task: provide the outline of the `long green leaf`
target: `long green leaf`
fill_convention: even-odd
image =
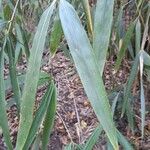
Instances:
[[[100,125],[98,125],[97,128],[95,128],[92,134],[89,139],[88,139],[86,143],[82,149],[85,150],[92,150],[94,146],[98,140],[100,135],[102,131],[102,126]],[[132,149],[132,145],[131,147],[130,145],[123,135],[117,130],[117,135],[119,143],[126,149],[126,148],[130,148],[128,149],[130,150]],[[113,115],[114,117],[114,113],[116,106],[117,101],[119,96],[119,95],[118,93],[114,99],[111,109],[112,109]],[[110,146],[110,142],[109,141],[108,146],[112,148],[112,146]]]
[[[21,104],[21,110],[20,119],[19,130],[17,140],[16,150],[18,150],[22,149],[24,145],[32,123],[33,118],[32,113],[33,115],[34,103],[35,95],[39,77],[39,73],[42,56],[42,54],[44,47],[45,42],[48,29],[51,17],[55,8],[55,1],[54,0],[50,7],[47,8],[41,17],[33,42],[33,44],[29,58],[28,69],[26,77],[24,89]]]
[[[146,52],[147,51],[141,50],[143,57],[144,61],[144,65],[150,66],[150,55]]]
[[[16,24],[15,28],[16,27],[17,36],[18,40],[21,45],[21,47],[26,55],[28,60],[30,53],[28,44],[27,39],[25,33],[25,32],[19,24]]]
[[[55,54],[60,43],[61,38],[63,33],[62,30],[60,20],[57,15],[54,21],[54,25],[53,25],[50,39],[50,51],[53,56],[55,55],[53,54]]]
[[[107,150],[113,150],[113,148],[110,142],[110,141],[107,140]]]
[[[98,65],[96,61],[95,56],[93,51],[86,33],[83,27],[80,22],[79,18],[76,13],[74,9],[69,3],[64,0],[60,0],[59,11],[59,13],[64,33],[66,38],[76,67],[80,77],[86,93],[97,116],[114,148],[114,149],[118,149],[118,144],[116,134],[116,129],[113,122],[112,115],[110,108],[109,102],[107,97],[104,85],[98,69]]]
[[[82,149],[83,150],[92,150],[93,148],[93,147],[98,140],[100,135],[102,131],[102,129],[101,125],[97,125],[99,126],[94,130],[92,134]],[[122,147],[126,150],[133,150],[133,147],[131,145],[123,135],[117,130],[117,134],[118,140],[121,146],[124,146]]]
[[[13,55],[14,53],[11,41],[9,37],[8,36],[7,41],[6,47],[8,58],[9,56],[9,65],[10,77],[12,88],[14,95],[16,103],[17,109],[18,107],[18,112],[20,112],[20,105],[21,95],[19,86],[18,82],[16,69],[15,64],[14,58]]]
[[[119,95],[119,92],[115,97],[112,104],[112,111],[113,117],[115,112],[115,111],[118,99]]]
[[[124,150],[133,150],[133,148],[129,142],[127,140],[118,130],[117,133],[119,143],[123,146]]]
[[[139,18],[136,24],[136,35],[135,33],[136,38],[134,39],[136,39],[135,44],[136,50],[136,54],[140,51],[141,45],[141,24]]]
[[[97,0],[96,8],[94,24],[94,34],[93,43],[93,47],[96,57],[96,58],[98,62],[99,68],[101,75],[102,75],[106,59],[107,52],[110,38],[111,33],[111,29],[113,17],[113,12],[114,0],[99,0],[98,2]]]
[[[52,79],[50,75],[45,72],[40,72],[38,83],[38,86],[40,86],[47,83],[48,82],[50,82],[48,81]],[[23,75],[18,75],[17,77],[18,79],[19,87],[22,88],[24,84],[25,80],[25,74],[21,74]],[[10,90],[12,88],[10,80],[10,79],[9,75],[8,77],[5,81],[5,90]]]
[[[117,130],[117,134],[118,140],[120,144],[124,149],[125,150],[133,150],[133,147],[131,145],[123,135],[118,131]],[[108,143],[107,147],[108,145],[107,150],[113,150],[113,148],[111,144],[110,143],[109,141]]]
[[[122,117],[124,114],[126,110],[127,114],[127,115],[130,126],[132,129],[133,131],[134,126],[133,121],[133,117],[132,106],[130,105],[129,96],[131,95],[131,91],[132,85],[138,72],[139,56],[139,52],[135,59],[132,67],[130,75],[128,79],[127,84],[125,88],[124,95],[124,99],[123,97],[124,101],[122,111]]]
[[[54,123],[55,116],[56,110],[56,102],[57,104],[56,100],[56,96],[57,98],[56,93],[56,88],[54,88],[52,95],[51,100],[47,109],[46,115],[45,117],[43,126],[44,126],[43,130],[42,139],[42,150],[46,150],[47,148],[48,143],[49,141],[49,137],[53,127]]]
[[[123,42],[120,50],[117,56],[117,60],[115,66],[116,70],[118,70],[122,60],[125,55],[125,52],[128,47],[129,44],[132,36],[133,34],[134,29],[137,21],[135,19],[134,23],[133,21],[129,27],[129,29],[128,29],[126,34],[124,38],[123,37]]]
[[[2,128],[5,141],[7,146],[9,150],[13,150],[13,148],[10,137],[9,129],[8,125],[8,121],[6,112],[5,97],[5,93],[4,78],[4,71],[3,73],[4,69],[4,53],[3,49],[0,49],[0,121],[1,119],[0,123],[0,127]]]
[[[38,136],[37,134],[37,136],[32,146],[31,150],[39,150],[40,148],[40,144],[39,144],[41,139],[39,134]]]
[[[123,30],[125,30],[123,24],[123,8],[125,7],[121,7],[119,11],[116,23],[117,32],[119,40],[122,40],[123,36],[125,31]]]
[[[33,141],[36,135],[36,131],[37,132],[39,127],[41,124],[43,118],[48,108],[49,104],[53,98],[54,84],[53,82],[49,84],[47,91],[42,99],[42,100],[41,104],[39,108],[36,112],[32,125],[30,129],[30,131],[28,135],[27,139],[23,148],[23,150],[27,150]]]
[[[94,146],[98,140],[101,133],[102,133],[103,129],[101,125],[98,125],[98,127],[96,127],[96,130],[95,128],[92,134],[84,146],[83,150],[92,150]]]

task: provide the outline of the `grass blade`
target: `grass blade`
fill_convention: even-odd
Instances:
[[[107,150],[113,150],[113,148],[110,142],[110,141],[107,140]]]
[[[3,49],[0,49],[0,121],[1,119],[0,123],[0,127],[1,127],[3,131],[4,139],[9,150],[13,150],[13,147],[10,139],[10,135],[9,131],[8,122],[6,111],[5,98],[5,93],[4,78],[4,71],[3,73],[4,69],[4,53]],[[5,43],[4,44],[5,46]]]
[[[32,146],[31,150],[39,150],[40,148],[40,142],[41,138],[40,140],[40,135],[37,135],[37,136]]]
[[[122,40],[123,36],[125,31],[124,32],[123,19],[123,8],[122,6],[119,10],[119,11],[116,23],[116,27],[117,29],[116,30],[118,37],[119,40]]]
[[[97,0],[96,8],[94,24],[94,34],[93,43],[93,47],[96,57],[96,58],[98,62],[99,68],[101,75],[102,75],[106,59],[107,52],[110,38],[111,33],[111,29],[113,17],[113,12],[114,0],[99,0],[98,2]]]
[[[117,130],[117,134],[119,142],[123,147],[125,150],[133,150],[133,148],[124,136],[118,131]]]
[[[133,132],[134,125],[133,124],[133,115],[132,108],[130,104],[129,97],[131,95],[131,91],[132,85],[135,79],[137,74],[138,74],[138,70],[139,58],[139,52],[135,59],[132,67],[130,75],[128,79],[127,84],[125,88],[124,95],[123,99],[124,99],[122,111],[122,117],[124,114],[126,110],[127,114],[127,115],[130,126]]]
[[[15,28],[16,26],[17,39],[18,37],[19,43],[20,43],[23,50],[27,57],[26,57],[28,60],[30,53],[28,43],[25,33],[25,32],[20,25],[16,24]]]
[[[115,97],[112,104],[112,113],[114,117],[114,115],[117,103],[119,96],[120,93],[118,93]]]
[[[136,39],[135,37],[136,42],[135,40],[136,45],[135,46],[136,50],[136,54],[140,51],[141,45],[141,24],[139,18],[136,24],[136,34],[135,32]]]
[[[125,55],[125,52],[128,47],[129,44],[132,36],[133,34],[134,29],[137,21],[135,19],[134,23],[133,21],[129,27],[129,29],[128,29],[126,34],[124,38],[123,37],[123,42],[120,50],[117,56],[117,60],[115,64],[115,69],[118,70],[122,60]]]
[[[36,135],[36,133],[38,129],[41,124],[43,118],[48,108],[50,102],[53,98],[54,84],[53,82],[49,84],[47,91],[42,99],[42,100],[41,104],[39,108],[36,112],[33,122],[31,127],[26,141],[24,145],[23,150],[25,150],[29,149],[29,147],[33,141]]]
[[[44,124],[43,127],[44,125],[42,136],[42,150],[46,150],[47,148],[48,143],[49,141],[49,137],[53,127],[54,123],[55,116],[56,110],[56,102],[57,104],[56,97],[57,97],[56,94],[56,89],[55,86],[51,97],[51,99],[49,105],[47,109],[46,115],[44,120]]]
[[[67,40],[74,62],[82,82],[83,86],[88,97],[94,110],[106,133],[108,137],[114,148],[114,149],[118,149],[117,139],[116,134],[116,129],[113,122],[112,115],[108,99],[106,93],[104,85],[102,79],[102,77],[100,77],[100,73],[97,66],[98,66],[88,38],[86,33],[83,27],[80,22],[79,18],[76,13],[72,6],[66,1],[65,0],[61,0],[60,3],[59,8],[59,12],[60,18],[65,36]]]
[[[9,56],[9,65],[10,77],[12,88],[14,95],[14,97],[15,99],[18,112],[19,114],[20,110],[20,105],[21,95],[19,86],[17,76],[16,68],[14,59],[15,59],[13,55],[13,49],[11,41],[8,37],[7,39],[6,47],[8,58]]]
[[[92,150],[94,146],[98,140],[100,135],[103,130],[101,125],[98,125],[96,129],[95,129],[90,137],[82,149],[85,150]],[[133,149],[132,147],[122,134],[117,130],[117,135],[119,143],[126,149],[133,150]],[[117,95],[114,99],[114,101],[112,105],[112,108],[111,108],[113,112],[114,115],[114,112],[118,98],[119,94],[117,94]],[[112,148],[112,146],[110,146],[111,143],[109,141],[109,146],[111,147],[108,148]]]
[[[19,130],[17,140],[16,150],[18,150],[22,149],[24,145],[26,140],[29,133],[30,128],[33,120],[33,115],[32,117],[34,106],[34,102],[36,91],[37,86],[39,77],[39,73],[42,56],[42,54],[44,47],[45,42],[48,29],[51,17],[55,8],[55,1],[54,0],[50,7],[48,7],[41,17],[33,42],[33,45],[31,49],[30,54],[28,66],[25,83],[21,104],[21,112],[20,119]]]
[[[61,38],[63,33],[62,30],[60,20],[58,17],[57,15],[54,21],[54,24],[52,30],[50,40],[50,51],[52,55],[53,56],[54,56],[60,43]]]
[[[141,50],[143,57],[144,61],[144,65],[150,66],[150,55],[146,52],[143,50]]]
[[[84,146],[83,150],[92,150],[94,146],[98,140],[101,133],[102,133],[103,129],[101,125],[98,125],[98,127],[96,127],[96,130],[95,128],[92,134]]]

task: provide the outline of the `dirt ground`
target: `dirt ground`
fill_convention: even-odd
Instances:
[[[49,61],[49,52],[45,52],[43,59],[44,63],[41,69],[53,75],[54,80],[57,87],[57,92],[58,98],[57,110],[54,128],[50,138],[50,142],[48,148],[50,150],[62,150],[66,144],[67,144],[71,141],[82,144],[84,143],[98,124],[98,121],[96,117],[85,93],[82,85],[76,70],[72,62],[66,57],[62,51],[58,51],[54,58]],[[115,119],[117,122],[118,128],[128,139],[134,146],[138,150],[146,150],[150,149],[150,114],[147,113],[146,125],[145,130],[145,136],[144,140],[141,140],[140,135],[140,115],[139,110],[140,108],[139,99],[137,99],[135,105],[136,118],[135,116],[136,124],[136,128],[137,130],[134,135],[128,130],[126,118],[120,119],[120,112],[116,115]],[[129,63],[124,61],[121,68],[117,74],[115,72],[113,68],[114,62],[113,57],[108,60],[105,67],[104,77],[104,81],[106,88],[109,94],[113,88],[118,87],[118,91],[122,91],[122,87],[126,81],[130,67]],[[17,132],[18,128],[18,120],[16,112],[16,107],[12,106],[8,111],[8,115],[10,128],[13,143],[15,146]],[[106,142],[102,137],[95,146],[95,150],[106,149]],[[46,87],[42,87],[37,91],[36,106],[39,104],[44,91],[45,91]],[[0,134],[0,150],[5,150],[6,148],[3,141],[2,134]],[[27,68],[24,62],[20,67],[24,70]],[[12,96],[12,92],[6,97],[9,98]]]

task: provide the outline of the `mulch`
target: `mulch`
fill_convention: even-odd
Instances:
[[[96,117],[85,93],[81,82],[74,65],[70,59],[66,57],[62,51],[58,51],[56,55],[49,61],[49,52],[46,51],[43,57],[43,62],[42,70],[47,72],[53,75],[54,80],[57,87],[57,110],[54,128],[51,135],[49,144],[48,149],[51,150],[62,150],[68,143],[72,141],[79,144],[83,144],[88,138],[94,129],[98,125],[98,121]],[[122,132],[128,139],[132,143],[135,145],[135,149],[140,149],[145,150],[150,149],[150,124],[149,120],[150,115],[147,113],[145,132],[145,136],[144,140],[141,140],[140,135],[140,119],[139,108],[140,110],[139,100],[137,100],[135,104],[137,131],[134,135],[128,130],[127,124],[125,118],[121,119],[120,118],[119,114],[117,119],[118,123],[118,127]],[[105,67],[104,76],[104,80],[105,86],[109,94],[115,86],[120,88],[117,90],[122,90],[122,87],[126,81],[129,72],[130,66],[128,62],[124,61],[120,70],[116,73],[113,66],[115,61],[112,56],[107,62]],[[18,128],[18,119],[15,106],[12,106],[7,112],[8,116],[11,136],[12,141],[14,146],[15,145]],[[37,96],[35,104],[38,106],[40,102],[42,96],[45,91],[46,87],[38,88]],[[103,138],[95,145],[95,150],[106,149],[106,143]],[[0,150],[6,149],[2,136],[0,133]],[[25,68],[23,70],[27,69],[25,64]]]

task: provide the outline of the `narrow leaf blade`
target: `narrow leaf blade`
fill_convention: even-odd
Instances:
[[[69,45],[72,56],[74,60],[75,64],[76,67],[82,82],[83,86],[88,97],[96,114],[112,144],[114,148],[114,149],[118,149],[117,139],[116,134],[116,129],[114,125],[111,112],[110,107],[103,82],[101,76],[100,78],[100,73],[97,66],[98,66],[95,57],[94,53],[92,52],[92,48],[88,39],[87,35],[84,30],[76,13],[72,6],[67,2],[65,0],[61,0],[60,2],[59,9],[59,13],[64,33]]]
[[[24,145],[28,135],[32,122],[33,118],[32,113],[33,115],[34,103],[35,95],[39,77],[39,73],[42,56],[42,54],[44,47],[45,42],[48,29],[50,20],[53,13],[53,11],[55,8],[55,1],[54,0],[50,7],[48,7],[41,17],[33,42],[33,44],[30,55],[29,59],[27,75],[26,76],[25,84],[22,98],[21,107],[21,112],[20,119],[19,130],[18,134],[17,141],[16,149],[18,150],[22,149]]]
[[[44,126],[43,130],[42,139],[42,150],[46,150],[47,148],[48,143],[49,141],[49,137],[53,127],[54,123],[55,116],[56,110],[56,102],[57,104],[56,97],[57,97],[56,94],[56,89],[55,86],[51,97],[51,99],[47,109],[46,115],[45,117],[43,126]]]
[[[1,127],[3,131],[4,139],[8,148],[11,150],[13,150],[12,144],[10,139],[10,135],[9,131],[8,122],[6,111],[5,98],[5,94],[4,79],[4,54],[3,49],[1,50],[0,48],[0,91],[1,89],[0,94],[0,121],[1,119],[0,123],[0,127]]]
[[[129,27],[129,29],[128,29],[126,34],[124,38],[123,37],[123,42],[120,50],[117,56],[117,60],[115,65],[115,69],[118,70],[120,66],[122,60],[125,55],[125,52],[128,47],[129,43],[130,43],[131,37],[132,37],[136,22],[136,19],[134,22],[133,21]]]
[[[96,58],[98,62],[99,68],[101,75],[102,75],[106,59],[107,52],[110,38],[112,22],[113,18],[113,12],[114,0],[98,0],[96,6],[95,18],[94,25],[94,34],[93,43],[93,47],[96,57]]]
[[[42,99],[42,101],[40,106],[36,112],[34,119],[32,123],[32,125],[30,129],[30,131],[28,135],[27,139],[23,148],[23,150],[24,150],[28,149],[30,145],[33,141],[35,137],[36,133],[38,129],[41,124],[43,118],[47,110],[49,104],[52,99],[54,87],[54,83],[53,82],[49,84],[47,91]]]

